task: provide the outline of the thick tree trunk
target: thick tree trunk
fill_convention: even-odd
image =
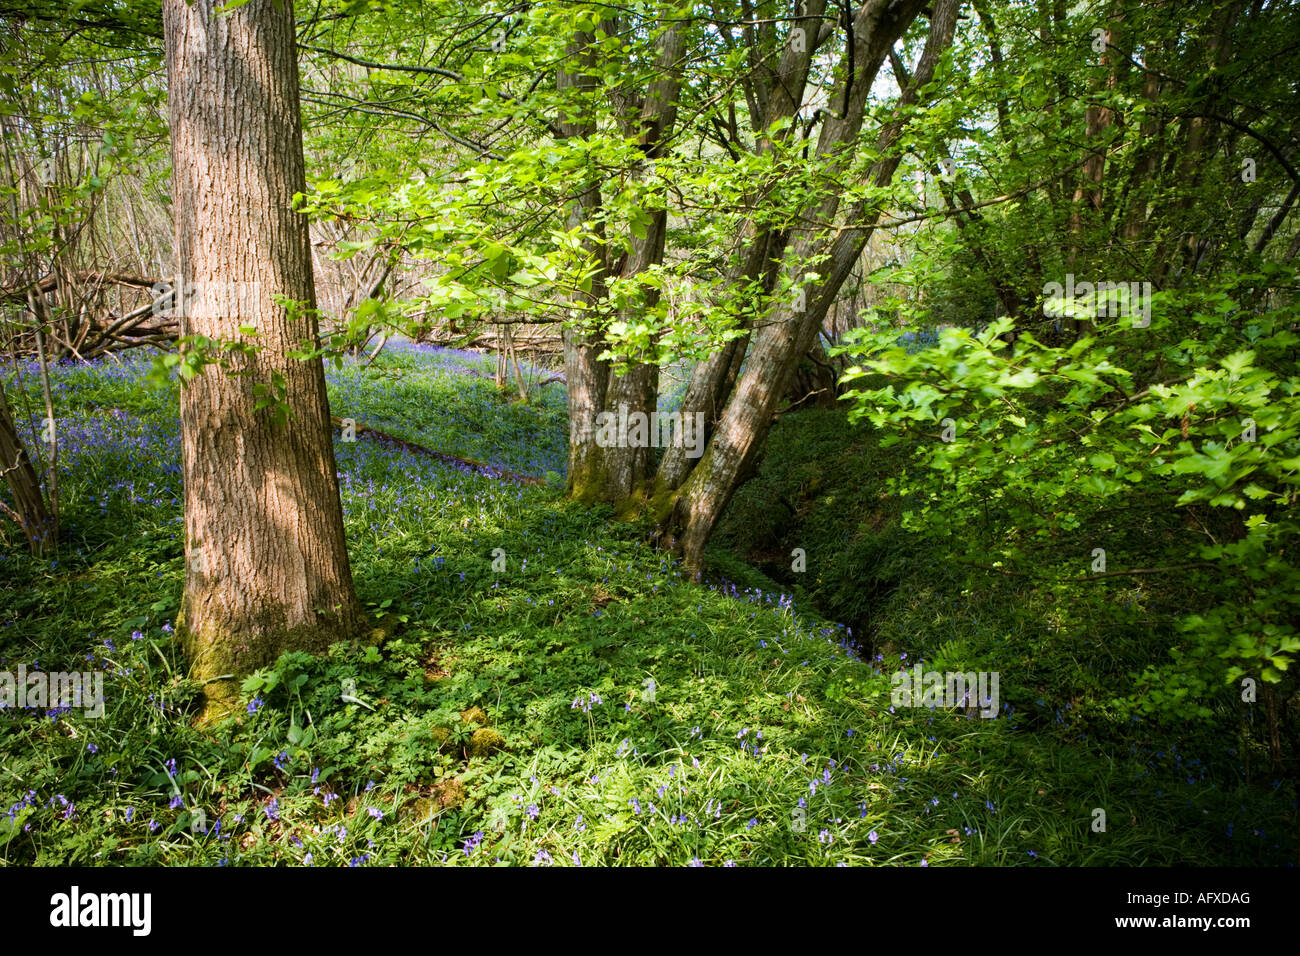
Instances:
[[[604,484],[601,450],[596,444],[596,419],[604,406],[608,366],[597,358],[601,351],[601,346],[574,330],[566,328],[563,333],[563,344],[570,429],[567,485],[569,494],[580,500],[591,500],[597,496]]]
[[[287,649],[318,651],[355,632],[361,618],[348,562],[322,363],[289,358],[289,351],[318,343],[312,267],[306,219],[292,208],[294,195],[305,190],[293,9],[290,0],[254,0],[228,14],[216,14],[217,0],[165,0],[163,8],[168,75],[177,256],[182,280],[199,287],[181,320],[182,334],[256,344],[260,351],[237,360],[239,374],[209,364],[182,389],[181,406],[187,572],[180,622],[195,677],[205,682],[205,720],[225,715],[239,686],[236,677],[271,663]],[[282,381],[288,421],[278,424],[272,408],[256,409],[259,391]],[[274,300],[279,295],[302,305],[290,311]],[[239,331],[246,324],[257,327],[253,337]]]

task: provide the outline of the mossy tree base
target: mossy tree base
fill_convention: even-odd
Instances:
[[[355,637],[355,631],[337,618],[323,616],[316,624],[293,627],[269,625],[220,626],[209,620],[198,633],[188,629],[183,612],[179,617],[177,630],[184,650],[191,662],[190,676],[203,685],[201,710],[195,721],[195,726],[211,726],[234,716],[240,708],[242,678],[259,669],[271,666],[284,652],[299,651],[322,655],[333,643]]]

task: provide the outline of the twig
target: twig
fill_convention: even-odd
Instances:
[[[1202,562],[1177,565],[1158,568],[1143,568],[1103,572],[1099,572],[1075,578],[1048,578],[1028,573],[960,559],[956,559],[957,563],[1010,576],[1023,577],[1051,583],[1081,583],[1109,577],[1157,574],[1181,570],[1217,567],[1213,564]]]

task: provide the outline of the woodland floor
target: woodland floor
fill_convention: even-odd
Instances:
[[[246,682],[247,713],[208,736],[190,728],[197,693],[171,631],[183,578],[176,388],[145,385],[146,358],[55,370],[65,544],[56,561],[27,558],[16,535],[0,539],[0,668],[104,669],[106,714],[7,712],[0,715],[0,863],[266,865],[511,864],[536,865],[1056,865],[1283,864],[1293,859],[1294,797],[1222,726],[1201,730],[1110,718],[1105,706],[1061,685],[1032,693],[1004,684],[997,718],[890,706],[890,675],[923,655],[942,666],[944,643],[975,605],[1014,597],[957,595],[932,601],[923,581],[895,582],[888,605],[877,605],[871,653],[807,603],[736,557],[750,548],[724,527],[711,584],[693,584],[634,527],[564,501],[565,431],[563,386],[547,385],[526,405],[496,392],[489,360],[470,353],[405,347],[329,374],[332,411],[416,445],[544,480],[527,486],[368,436],[335,446],[357,590],[373,615],[398,625],[381,646],[337,645],[326,659],[292,655]],[[33,378],[13,386],[16,410],[36,412]],[[736,508],[759,507],[767,468]],[[821,490],[789,503],[796,510],[815,507]],[[339,700],[349,679],[363,705]],[[495,548],[505,551],[505,571],[492,570]]]

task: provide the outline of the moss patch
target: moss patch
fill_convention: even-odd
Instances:
[[[481,757],[488,756],[504,748],[506,742],[504,737],[495,730],[488,728],[480,728],[473,733],[467,747],[467,751],[471,757]]]

